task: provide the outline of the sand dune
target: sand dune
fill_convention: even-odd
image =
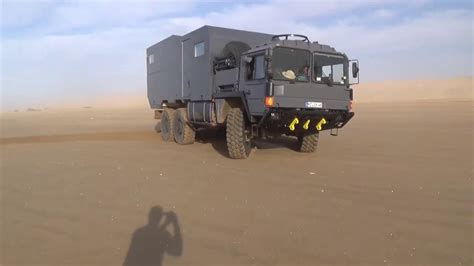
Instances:
[[[433,80],[392,81],[377,82],[369,83],[362,83],[355,86],[354,93],[355,102],[397,102],[408,101],[431,100],[441,100],[446,99],[457,100],[461,99],[466,100],[472,100],[473,92],[473,81],[472,77],[463,77],[465,78],[460,78]]]

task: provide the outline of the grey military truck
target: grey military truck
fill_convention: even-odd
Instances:
[[[275,35],[209,26],[204,26],[183,36],[172,35],[147,49],[147,89],[150,106],[155,110],[155,118],[162,120],[158,128],[164,141],[175,141],[179,144],[192,144],[195,140],[195,131],[201,128],[220,127],[226,129],[226,140],[229,157],[239,159],[249,157],[252,139],[286,134],[298,138],[298,147],[301,152],[314,152],[318,143],[319,132],[323,130],[331,130],[331,135],[335,135],[354,115],[351,109],[353,93],[350,85],[359,82],[358,74],[359,69],[357,60],[349,60],[346,55],[329,46],[310,41],[306,36],[295,34],[285,34]]]

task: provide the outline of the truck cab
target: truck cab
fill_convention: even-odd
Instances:
[[[358,60],[349,60],[347,56],[326,45],[321,45],[317,42],[311,43],[306,36],[285,34],[274,36],[271,42],[244,52],[241,57],[239,81],[239,89],[245,96],[245,100],[248,105],[249,121],[258,125],[261,131],[282,133],[299,137],[324,130],[342,128],[354,115],[351,109],[353,97],[353,91],[350,85],[358,82]],[[297,37],[297,40],[290,40],[291,37]]]

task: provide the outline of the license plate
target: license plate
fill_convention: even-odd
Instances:
[[[322,102],[305,102],[305,107],[308,108],[323,108],[323,106]]]

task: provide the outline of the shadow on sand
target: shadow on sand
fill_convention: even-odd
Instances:
[[[125,266],[136,266],[140,265],[155,266],[162,266],[163,264],[164,253],[173,256],[181,256],[183,251],[183,242],[177,216],[174,212],[164,212],[160,206],[155,206],[150,209],[148,220],[148,224],[139,228],[133,233],[130,246],[123,264]],[[168,230],[168,226],[172,228]]]
[[[197,131],[196,140],[198,142],[207,144],[211,144],[214,149],[221,155],[225,157],[230,158],[228,154],[226,141],[226,137],[225,128],[219,129],[209,129],[201,130]],[[298,151],[298,142],[295,137],[283,136],[279,136],[277,137],[270,137],[264,140],[262,139],[256,139],[252,141],[252,147],[258,150],[258,149],[262,150],[271,149],[286,148],[294,151]]]
[[[225,129],[221,128],[217,128],[219,129],[202,129],[197,131],[196,134],[196,141],[202,143],[207,144],[211,144],[214,149],[215,150],[221,155],[225,157],[229,158],[227,148],[225,137]]]

